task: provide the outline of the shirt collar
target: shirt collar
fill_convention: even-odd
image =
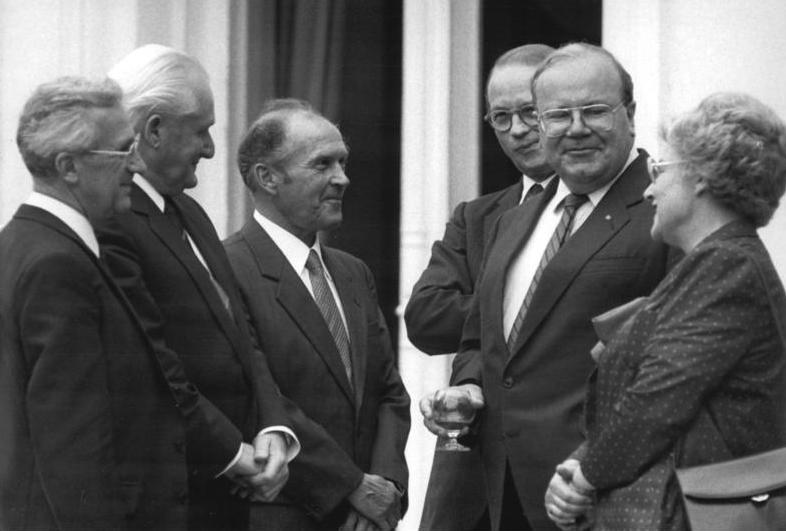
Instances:
[[[165,206],[165,198],[155,189],[151,183],[139,174],[135,174],[132,181],[139,186],[142,190],[154,203],[161,212],[164,212]]]
[[[616,176],[610,181],[603,186],[587,194],[588,199],[594,209],[601,201],[608,191],[638,156],[638,152],[634,145],[631,150],[625,163]],[[555,196],[555,211],[565,197],[571,193],[563,181],[560,181]]]
[[[81,213],[69,205],[53,197],[37,192],[33,191],[25,202],[27,204],[44,210],[55,216],[73,231],[85,244],[97,258],[99,255],[99,246],[93,228],[87,218]]]
[[[315,242],[310,248],[301,240],[288,231],[266,217],[256,209],[253,214],[254,219],[270,237],[284,255],[295,271],[300,274],[305,268],[310,249],[314,249],[322,264],[324,272],[329,276],[328,270],[325,266],[321,251],[321,247],[318,238],[315,238]]]

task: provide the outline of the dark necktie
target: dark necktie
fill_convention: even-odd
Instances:
[[[543,187],[540,183],[535,183],[528,189],[521,203],[522,205],[534,197],[543,192]]]
[[[350,352],[350,347],[347,332],[342,321],[338,307],[328,284],[321,262],[314,249],[310,249],[306,265],[317,305],[333,337],[339,352],[349,383],[352,388],[352,376]]]
[[[202,262],[196,254],[192,246],[186,230],[182,222],[181,216],[176,205],[174,203],[171,198],[167,196],[165,202],[164,214],[167,219],[176,229],[187,248],[204,268],[208,275],[224,307],[231,313],[231,309],[228,296],[225,291],[215,278],[207,265]]]
[[[512,327],[507,342],[508,349],[512,352],[528,309],[543,272],[548,264],[567,239],[570,234],[577,209],[588,199],[586,195],[569,194],[563,201],[563,212],[556,228],[546,247]]]

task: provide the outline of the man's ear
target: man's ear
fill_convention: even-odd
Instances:
[[[281,182],[281,178],[277,172],[268,164],[262,162],[258,162],[252,167],[253,177],[258,189],[265,190],[270,195],[278,195],[278,187]]]
[[[630,127],[631,136],[635,136],[635,117],[636,103],[637,102],[633,101],[626,106],[626,111]]]
[[[70,184],[75,184],[79,181],[75,161],[73,154],[65,152],[61,152],[55,156],[54,165],[59,176],[65,181]]]
[[[162,127],[163,117],[159,114],[152,114],[147,119],[144,124],[141,134],[147,144],[156,149],[161,145]]]

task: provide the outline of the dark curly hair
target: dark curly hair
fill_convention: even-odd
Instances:
[[[662,134],[664,139],[688,165],[688,169],[704,181],[713,197],[722,204],[753,223],[757,228],[768,224],[786,188],[786,126],[771,109],[748,94],[723,92],[708,96],[693,110],[677,118]]]

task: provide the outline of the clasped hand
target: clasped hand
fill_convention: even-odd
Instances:
[[[452,386],[437,390],[423,397],[419,403],[420,410],[423,416],[423,421],[426,428],[439,437],[450,437],[447,430],[442,426],[436,422],[436,404],[440,403],[446,395],[452,393],[465,394],[469,399],[469,405],[477,411],[483,408],[485,404],[483,393],[480,387],[475,384],[463,384],[458,386]],[[459,438],[465,435],[469,432],[470,426],[464,426],[459,433]]]
[[[286,440],[281,433],[270,432],[256,436],[253,446],[247,443],[242,443],[241,455],[238,461],[227,471],[226,476],[235,483],[232,489],[232,493],[252,501],[258,501],[269,502],[275,499],[288,480],[289,473],[288,468]]]
[[[545,508],[550,519],[561,529],[567,531],[574,531],[587,528],[591,520],[589,513],[592,509],[594,502],[594,489],[586,481],[581,473],[579,460],[568,459],[556,467],[556,471],[550,482],[545,495]]]
[[[378,475],[364,474],[361,484],[348,496],[348,500],[352,506],[349,516],[339,530],[344,531],[389,531],[395,528],[401,517],[401,501],[402,495],[396,487],[394,483]]]

